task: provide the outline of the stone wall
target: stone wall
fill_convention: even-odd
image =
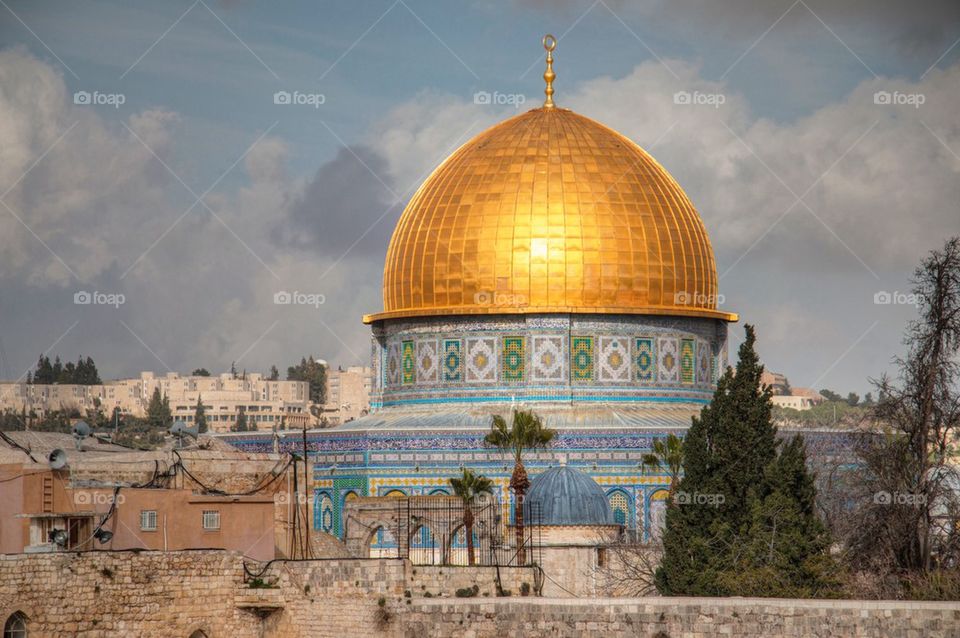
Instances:
[[[18,609],[28,616],[29,636],[106,636],[129,635],[188,636],[197,629],[216,629],[211,635],[229,635],[235,638],[258,637],[258,626],[244,617],[246,613],[234,607],[233,592],[243,580],[242,566],[236,555],[223,552],[87,552],[0,556],[0,612],[2,621]]]
[[[475,598],[495,598],[499,594],[496,585],[497,571],[496,567],[434,566],[411,565],[407,562],[405,595],[408,590],[412,597],[420,598],[435,597],[458,597],[458,589],[462,598],[466,594],[465,590],[477,586]],[[533,568],[513,567],[499,567],[500,586],[505,594],[515,596],[534,595],[537,583]]]
[[[78,635],[87,638],[114,636],[186,637],[199,628],[212,638],[243,638],[305,635],[336,638],[358,635],[422,638],[429,636],[498,636],[630,635],[662,638],[740,636],[832,637],[887,636],[896,638],[960,636],[960,602],[945,603],[666,598],[628,599],[538,598],[518,596],[523,583],[533,579],[529,569],[500,569],[503,588],[512,590],[512,598],[496,598],[492,567],[413,567],[408,561],[369,559],[251,562],[245,575],[242,555],[219,551],[180,552],[98,552],[0,556],[0,623],[17,610],[27,614],[31,637]],[[456,598],[456,590],[478,585],[477,597]]]
[[[945,603],[756,599],[655,598],[643,599],[530,599],[502,598],[494,601],[474,601],[416,600],[399,619],[393,635],[420,638],[435,636],[522,636],[532,638],[551,636],[639,636],[661,638],[706,638],[734,636],[748,638],[794,637],[839,638],[943,638],[960,635],[960,602]]]

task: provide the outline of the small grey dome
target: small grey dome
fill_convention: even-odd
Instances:
[[[525,498],[524,513],[528,522],[537,523],[537,517],[542,525],[616,525],[613,515],[602,488],[591,478],[582,472],[566,466],[548,469],[534,478]],[[535,516],[539,509],[539,517]]]

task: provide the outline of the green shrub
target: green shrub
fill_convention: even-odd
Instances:
[[[461,598],[466,598],[475,597],[479,592],[479,586],[475,584],[471,587],[457,589],[455,593],[456,597]]]

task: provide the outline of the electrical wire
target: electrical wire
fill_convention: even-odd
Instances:
[[[226,492],[217,488],[212,488],[206,485],[187,469],[179,453],[175,449],[174,452],[178,459],[174,467],[179,467],[184,473],[187,476],[203,489],[204,492],[220,496],[234,497],[249,496],[263,491],[284,475],[287,469],[293,462],[293,455],[281,469],[277,470],[275,465],[270,472],[274,476],[264,484],[259,484],[253,488],[244,492],[232,493]]]
[[[35,457],[34,458],[30,449],[18,443],[4,432],[0,431],[0,439],[1,439],[11,446],[22,451],[30,458],[33,463],[38,463]]]

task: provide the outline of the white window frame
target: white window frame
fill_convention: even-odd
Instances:
[[[141,531],[156,531],[158,523],[158,514],[156,510],[140,510],[140,527]],[[152,526],[149,522],[152,517]]]
[[[202,514],[202,526],[205,531],[219,531],[221,523],[220,514],[220,510],[204,510]]]

